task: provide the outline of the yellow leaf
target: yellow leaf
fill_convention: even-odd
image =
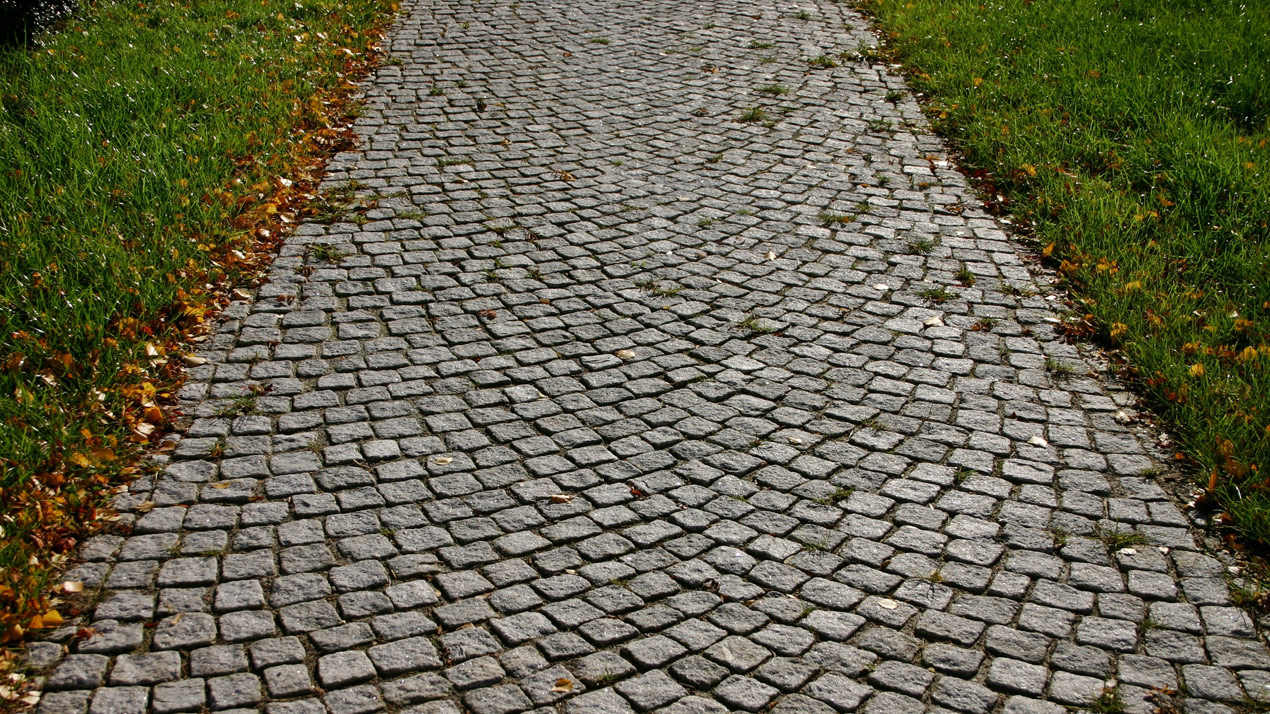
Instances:
[[[984,81],[982,77],[974,77],[973,80],[973,86],[977,87],[981,86]]]
[[[560,678],[556,680],[555,686],[551,690],[551,692],[567,692],[572,691],[574,685],[573,681],[567,678]]]
[[[1190,376],[1195,377],[1203,376],[1205,372],[1204,364],[1196,363],[1191,366],[1188,371]]]

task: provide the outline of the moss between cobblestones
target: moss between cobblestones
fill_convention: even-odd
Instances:
[[[295,209],[319,161],[349,139],[346,114],[352,76],[366,68],[393,0],[211,0],[195,3],[98,3],[65,20],[59,32],[37,38],[33,46],[0,49],[0,399],[0,506],[4,520],[0,546],[0,629],[14,637],[41,605],[40,595],[57,559],[96,516],[95,505],[137,446],[164,433],[164,392],[177,377],[175,354],[165,357],[165,342],[198,325],[209,303],[267,260],[261,241],[277,240],[280,217]]]
[[[936,128],[964,153],[964,166],[980,181],[991,207],[1011,212],[1033,231],[1040,247],[1081,301],[1064,326],[1073,336],[1101,338],[1127,358],[1126,376],[1139,385],[1176,434],[1179,459],[1191,462],[1236,531],[1262,546],[1270,544],[1270,481],[1260,472],[1270,466],[1270,226],[1270,5],[1228,0],[1211,3],[1152,1],[1127,5],[1106,0],[983,4],[976,0],[858,0],[856,5],[874,14],[887,39],[885,51],[864,49],[865,57],[895,56],[905,63],[913,86],[930,97],[925,107]]]

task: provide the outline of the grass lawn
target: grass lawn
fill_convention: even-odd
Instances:
[[[164,404],[179,373],[171,339],[198,327],[216,296],[260,264],[261,239],[273,238],[305,183],[292,181],[344,142],[351,80],[366,67],[379,32],[395,7],[390,0],[145,0],[92,3],[32,46],[0,48],[0,633],[13,638],[46,603],[40,599],[58,556],[72,546],[137,448],[164,433]]]
[[[1192,464],[1231,526],[1251,543],[1270,543],[1270,201],[1270,4],[1235,0],[993,0],[856,0],[887,36],[882,55],[902,61],[938,130],[964,154],[965,165],[1027,226],[1083,305],[1066,325],[1072,333],[1091,335],[1122,351],[1127,372],[1167,421],[1181,459]]]

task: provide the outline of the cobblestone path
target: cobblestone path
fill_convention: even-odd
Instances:
[[[162,473],[121,498],[125,531],[91,540],[71,576],[102,592],[87,639],[34,645],[31,660],[52,668],[41,708],[47,714],[266,710],[273,714],[620,712],[1055,712],[1120,696],[1129,711],[1228,713],[1268,694],[1270,660],[1247,613],[1231,604],[1223,563],[1198,551],[1182,514],[1152,479],[1149,454],[1115,417],[1125,395],[1109,394],[1072,346],[1056,340],[1055,317],[1016,246],[969,192],[897,76],[852,53],[868,39],[861,18],[832,1],[783,6],[745,0],[410,0],[391,41],[392,58],[368,84],[362,146],[335,159],[329,182],[379,202],[358,220],[301,226],[255,299],[234,305],[182,395],[194,422]]]

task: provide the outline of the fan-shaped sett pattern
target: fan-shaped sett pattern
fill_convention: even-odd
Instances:
[[[33,647],[32,660],[53,666],[40,709],[46,714],[265,710],[274,714],[620,712],[1051,712],[1092,703],[1109,686],[1136,712],[1169,700],[1211,714],[1266,699],[1270,660],[1247,613],[1232,605],[1220,562],[1198,551],[1182,514],[1150,477],[1150,455],[1114,417],[1119,403],[1055,333],[1055,316],[1002,227],[982,211],[896,76],[852,52],[869,39],[860,16],[832,1],[781,5],[743,0],[409,0],[390,40],[391,58],[367,84],[361,146],[334,159],[328,183],[376,204],[335,223],[301,225],[254,299],[233,305],[182,395],[194,422],[163,470],[120,499],[126,533],[91,540],[71,576],[102,592],[87,637]]]

